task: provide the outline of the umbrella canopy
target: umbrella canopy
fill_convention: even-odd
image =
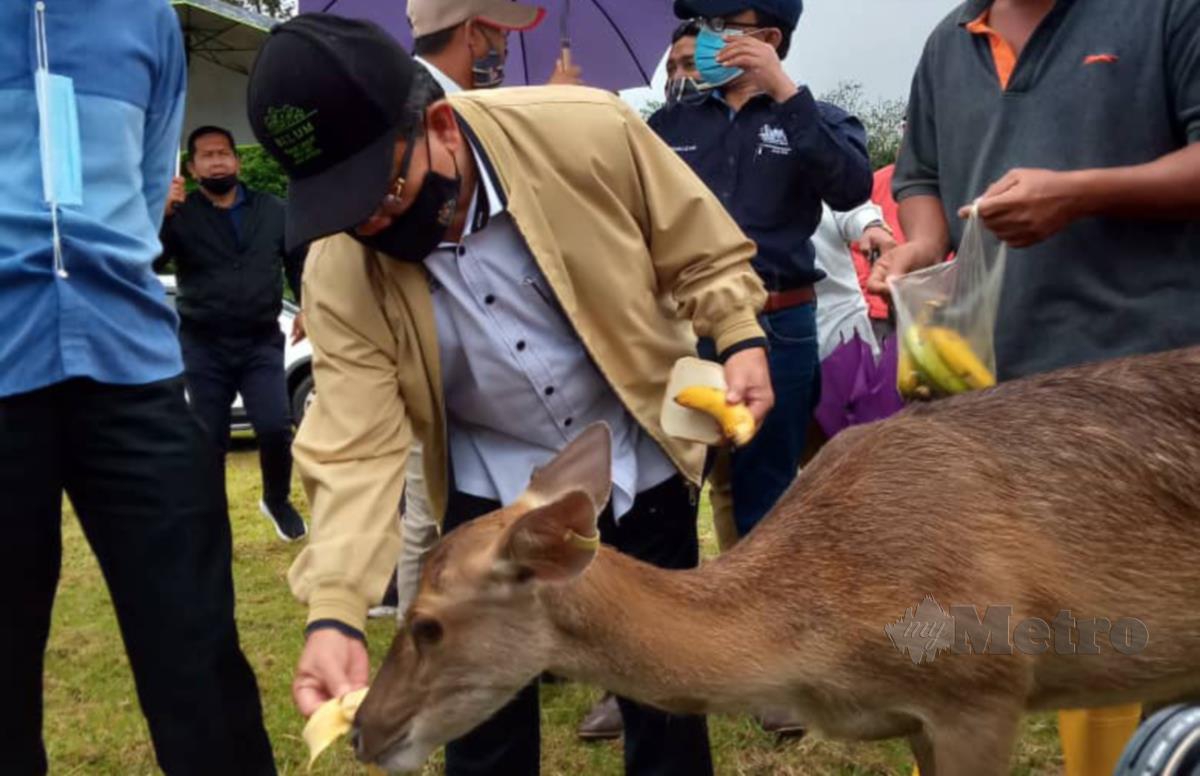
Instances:
[[[648,85],[670,42],[671,31],[679,23],[673,13],[671,0],[536,0],[525,1],[546,6],[548,16],[539,27],[527,33],[514,34],[510,38],[506,85],[543,84],[549,79],[561,51],[560,36],[564,30],[570,39],[572,62],[582,68],[584,81],[589,85],[614,91]],[[411,50],[412,38],[406,14],[406,0],[299,0],[300,12],[329,12],[344,16],[374,21],[399,40],[407,50]]]
[[[184,138],[195,127],[211,124],[226,127],[233,133],[238,143],[254,143],[246,112],[246,93],[249,74],[258,50],[275,21],[269,17],[254,13],[217,0],[171,0],[179,18],[188,57],[188,91],[183,133]]]

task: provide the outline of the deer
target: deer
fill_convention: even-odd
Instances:
[[[392,771],[416,770],[437,747],[472,730],[545,670],[669,711],[700,714],[790,710],[823,736],[852,740],[907,739],[923,776],[1007,774],[1021,716],[1029,711],[1185,700],[1200,692],[1200,347],[1074,367],[908,408],[889,419],[844,431],[807,464],[767,518],[730,551],[689,571],[660,570],[600,545],[596,525],[611,490],[609,433],[605,426],[590,426],[533,476],[516,502],[447,534],[427,560],[416,596],[358,712],[352,739],[360,759]],[[911,626],[928,598],[949,633]]]

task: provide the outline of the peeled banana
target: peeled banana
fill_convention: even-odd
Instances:
[[[318,756],[335,741],[350,731],[359,706],[367,693],[367,687],[346,694],[340,698],[331,699],[320,706],[311,716],[303,729],[302,736],[309,748],[310,756],[308,765],[310,769]]]
[[[995,377],[974,352],[967,341],[957,332],[951,329],[937,326],[928,326],[923,329],[924,338],[931,343],[947,367],[966,384],[969,389],[975,390],[993,387],[996,383]]]
[[[678,393],[674,399],[681,406],[703,412],[714,418],[720,425],[724,436],[739,447],[748,444],[757,432],[756,423],[749,409],[743,404],[731,405],[726,402],[726,391],[720,388],[705,386],[689,386]]]

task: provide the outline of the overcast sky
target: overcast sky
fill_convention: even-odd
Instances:
[[[805,7],[786,65],[789,73],[798,81],[808,84],[817,95],[827,92],[841,81],[860,81],[869,96],[893,99],[906,99],[914,70],[926,38],[936,24],[959,4],[955,0],[806,0]],[[664,76],[661,65],[652,90],[632,90],[624,95],[636,104],[641,104],[647,97],[661,95]]]

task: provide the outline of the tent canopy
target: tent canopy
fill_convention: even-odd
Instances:
[[[188,58],[189,82],[187,103],[183,132],[185,138],[195,127],[212,124],[229,128],[239,144],[253,143],[254,139],[246,115],[246,91],[249,74],[258,51],[275,21],[269,17],[240,8],[218,0],[171,0],[179,18]]]

